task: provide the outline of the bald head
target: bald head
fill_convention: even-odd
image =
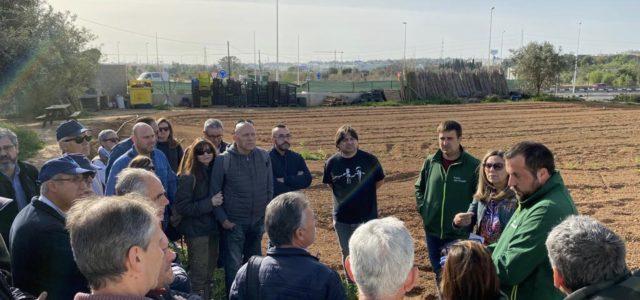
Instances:
[[[246,155],[250,153],[256,146],[256,131],[254,125],[250,122],[239,122],[235,127],[233,136],[235,145],[237,149],[241,154]]]
[[[150,125],[143,123],[137,123],[133,126],[132,133],[132,140],[136,149],[140,155],[148,155],[154,150],[156,142],[156,135],[153,129]]]

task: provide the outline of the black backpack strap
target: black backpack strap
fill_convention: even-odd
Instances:
[[[254,255],[249,259],[247,263],[246,276],[247,281],[245,294],[249,300],[260,300],[260,285],[259,274],[260,266],[264,258],[263,256]]]

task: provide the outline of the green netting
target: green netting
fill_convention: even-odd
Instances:
[[[325,81],[321,80],[319,81],[311,81],[303,84],[299,90],[299,91],[316,92],[364,92],[376,89],[400,89],[400,81],[356,81]]]

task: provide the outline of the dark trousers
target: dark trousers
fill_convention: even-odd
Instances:
[[[200,295],[204,299],[210,299],[211,295],[211,285],[213,282],[213,274],[217,264],[219,241],[219,237],[217,233],[204,236],[192,237],[185,237],[188,249],[189,269],[189,277],[191,278],[192,286],[192,290]]]
[[[363,223],[350,224],[346,223],[342,223],[334,220],[334,228],[336,232],[341,250],[343,267],[344,268],[345,259],[349,254],[349,241],[355,230]],[[346,267],[345,269],[345,277],[349,282],[353,282],[346,273]]]
[[[261,255],[261,242],[264,231],[264,220],[262,219],[253,224],[237,224],[230,230],[226,230],[223,237],[225,243],[223,252],[224,257],[225,279],[227,295],[228,294],[237,272],[242,265],[247,262],[250,257],[254,255]]]
[[[441,239],[437,236],[426,233],[426,244],[428,252],[430,262],[432,266],[433,271],[435,274],[437,283],[440,283],[441,269],[440,260],[442,256],[441,252],[444,246],[456,239]]]

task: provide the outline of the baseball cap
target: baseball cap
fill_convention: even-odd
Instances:
[[[57,127],[56,132],[57,142],[66,137],[73,137],[78,136],[85,132],[89,130],[76,120],[70,120],[62,123]]]
[[[80,167],[81,168],[94,171],[102,169],[102,168],[98,166],[93,164],[87,157],[82,154],[74,153],[70,153],[72,154],[66,154],[62,157],[65,158],[70,159],[77,163]]]
[[[92,173],[95,174],[95,170],[84,169],[77,163],[72,159],[68,157],[59,157],[61,158],[52,159],[46,162],[42,167],[39,174],[38,179],[39,183],[43,183],[49,180],[55,176],[59,174],[76,175],[88,173]]]

